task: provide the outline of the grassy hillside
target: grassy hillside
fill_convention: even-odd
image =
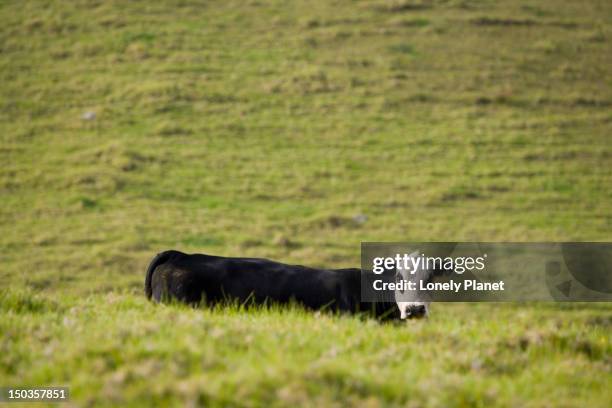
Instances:
[[[326,405],[346,399],[354,404],[473,405],[581,405],[606,406],[610,398],[612,308],[604,305],[436,305],[430,321],[398,326],[289,311],[190,310],[179,306],[154,307],[142,298],[145,265],[156,252],[168,248],[225,255],[263,256],[283,261],[330,267],[358,266],[360,241],[488,240],[492,241],[609,240],[612,222],[612,4],[608,1],[433,1],[175,1],[0,1],[0,277],[1,281],[0,385],[67,383],[77,403],[209,402],[259,405],[273,400]]]
[[[7,384],[69,384],[73,398],[80,404],[162,406],[166,404],[217,406],[384,406],[388,405],[423,406],[572,406],[607,407],[610,400],[610,307],[535,306],[475,304],[436,305],[430,320],[393,325],[294,310],[244,311],[237,308],[210,311],[178,306],[155,306],[139,296],[111,293],[81,298],[46,299],[29,292],[13,292],[0,298],[3,352],[0,358]]]

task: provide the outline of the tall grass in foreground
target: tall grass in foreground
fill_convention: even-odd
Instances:
[[[377,405],[452,406],[456,405],[547,406],[606,406],[610,399],[611,309],[606,305],[512,304],[434,304],[431,319],[390,324],[344,315],[311,312],[295,307],[247,308],[236,305],[207,309],[177,305],[157,305],[126,292],[64,298],[61,302],[29,291],[3,290],[0,294],[0,330],[3,334],[0,378],[3,384],[35,385],[48,384],[69,385],[74,402],[100,405],[123,404],[147,406],[167,403],[248,406],[304,404]]]

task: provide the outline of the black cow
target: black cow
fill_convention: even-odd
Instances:
[[[151,262],[146,273],[145,290],[147,297],[159,302],[168,299],[174,299],[191,304],[198,304],[203,301],[212,304],[230,300],[237,301],[243,304],[260,304],[273,303],[286,304],[293,301],[313,310],[327,310],[352,313],[369,313],[380,319],[400,319],[398,305],[392,299],[374,303],[361,302],[361,270],[356,268],[328,270],[311,268],[299,265],[289,265],[265,259],[253,258],[237,258],[223,257],[200,254],[186,254],[172,249],[158,254]],[[416,308],[410,316],[417,317],[427,311]]]

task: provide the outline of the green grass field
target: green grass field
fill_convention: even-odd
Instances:
[[[440,406],[608,406],[612,398],[612,306],[601,304],[435,304],[429,320],[398,325],[291,310],[192,309],[179,305],[152,305],[143,296],[145,266],[156,253],[167,248],[221,255],[266,257],[285,262],[328,267],[359,266],[360,241],[472,240],[477,241],[608,241],[612,239],[612,3],[604,0],[480,1],[473,0],[307,1],[22,1],[0,0],[0,296],[0,386],[67,385],[74,405],[175,405]]]

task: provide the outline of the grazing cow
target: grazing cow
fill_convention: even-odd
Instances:
[[[313,310],[327,310],[352,313],[369,313],[382,320],[425,316],[428,310],[419,303],[412,306],[404,304],[400,306],[392,295],[378,302],[361,302],[362,273],[360,269],[355,268],[341,269],[318,269],[297,265],[289,265],[265,259],[253,258],[237,258],[223,257],[200,254],[186,254],[172,249],[158,254],[152,261],[147,270],[145,284],[146,296],[158,302],[168,299],[174,299],[190,304],[197,304],[203,301],[212,304],[234,299],[242,304],[262,304],[271,303],[286,304],[293,301]]]

